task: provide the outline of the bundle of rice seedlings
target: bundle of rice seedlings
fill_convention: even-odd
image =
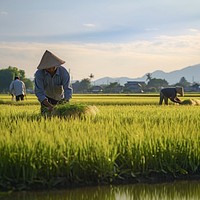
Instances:
[[[51,116],[66,117],[79,117],[89,115],[95,116],[98,112],[99,111],[97,107],[96,106],[92,106],[81,104],[73,104],[67,103],[65,104],[59,104],[55,106],[53,112],[52,110]]]
[[[196,99],[187,99],[183,101],[182,100],[181,105],[198,105],[196,106],[200,105],[200,100]]]

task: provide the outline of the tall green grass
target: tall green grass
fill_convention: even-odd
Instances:
[[[99,113],[95,116],[88,116],[84,118],[61,119],[57,117],[47,118],[41,117],[39,105],[25,105],[21,106],[13,105],[0,105],[0,189],[10,189],[14,188],[23,189],[39,187],[41,188],[91,184],[105,184],[121,182],[140,181],[142,177],[154,178],[157,177],[186,177],[199,174],[200,166],[200,108],[192,106],[174,106],[142,105],[116,105],[114,101],[112,106],[107,106],[98,105]]]
[[[158,105],[159,99],[159,95],[160,94],[157,93],[153,94],[80,94],[73,94],[73,98],[69,102],[76,103],[80,103],[92,105]],[[5,94],[4,95],[0,94],[0,104],[15,105],[39,105],[39,103],[35,95],[33,94],[28,94],[25,98],[25,100],[21,102],[17,102],[12,100],[11,95]],[[192,94],[185,94],[185,96],[180,98],[182,99],[180,100],[191,99],[196,99],[200,98],[200,94],[196,93]],[[169,100],[169,104],[171,105],[175,104]]]
[[[134,94],[130,95],[120,94],[114,95],[116,94],[104,94],[98,95],[100,94],[94,94],[82,95],[74,94],[72,100],[71,98],[70,102],[75,103],[82,103],[92,105],[157,105],[159,100],[159,95],[157,94],[142,94],[138,95]],[[13,101],[10,95],[0,95],[0,104],[15,105],[38,105],[39,103],[37,100],[36,96],[31,94],[28,94],[25,99],[24,101],[16,102],[14,99]]]

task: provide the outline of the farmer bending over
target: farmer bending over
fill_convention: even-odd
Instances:
[[[172,88],[165,88],[161,89],[160,94],[160,101],[159,103],[161,106],[164,98],[164,101],[165,105],[168,105],[168,100],[169,98],[172,102],[179,103],[180,105],[181,101],[177,96],[177,94],[181,94],[179,95],[184,96],[184,92],[183,87],[176,87]]]
[[[11,83],[9,87],[11,95],[12,95],[12,97],[13,99],[15,95],[16,101],[21,101],[19,100],[23,101],[24,99],[25,94],[26,96],[26,88],[24,82],[20,80],[18,76],[16,76],[14,80]]]
[[[38,99],[41,104],[41,113],[44,115],[47,110],[51,112],[56,104],[62,102],[69,102],[70,98],[72,98],[72,89],[70,86],[70,76],[67,70],[62,66],[60,66],[66,62],[62,60],[50,52],[46,50],[37,68],[38,69],[35,74],[35,93]]]

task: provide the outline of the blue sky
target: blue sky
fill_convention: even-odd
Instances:
[[[157,70],[162,70],[166,72],[192,65],[200,64],[200,4],[198,0],[125,0],[103,0],[99,1],[85,0],[56,0],[0,0],[0,53],[1,57],[0,64],[0,68],[5,68],[9,66],[14,66],[19,68],[25,70],[27,77],[33,77],[42,55],[46,49],[51,51],[66,62],[65,66],[70,72],[73,80],[79,80],[88,77],[90,73],[94,73],[94,80],[106,76],[115,77],[119,77],[123,76],[135,78],[139,77]]]

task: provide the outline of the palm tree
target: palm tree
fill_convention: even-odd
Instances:
[[[91,73],[89,76],[90,79],[94,78],[94,75]]]
[[[152,79],[152,74],[150,73],[148,73],[146,74],[147,78],[146,80],[149,81],[153,80]]]
[[[90,80],[91,83],[92,81],[92,80],[94,77],[95,76],[91,73],[89,76]]]

